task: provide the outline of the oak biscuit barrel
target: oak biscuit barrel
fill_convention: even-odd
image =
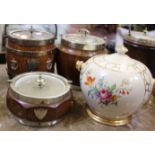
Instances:
[[[152,36],[148,33],[150,32],[141,32],[131,31],[130,33],[124,36],[124,44],[128,49],[128,53],[127,53],[130,57],[140,61],[144,63],[150,70],[154,78],[155,78],[155,36]]]
[[[70,86],[68,83],[68,81],[64,78],[58,75],[47,72],[30,72],[32,73],[27,73],[21,74],[15,77],[11,80],[11,83],[7,93],[6,100],[7,107],[9,110],[15,117],[19,122],[25,125],[34,126],[48,126],[53,125],[61,119],[70,109],[72,105],[72,96]]]
[[[12,78],[17,75],[25,72],[34,71],[44,71],[53,72],[54,70],[54,64],[55,58],[54,54],[55,50],[54,41],[55,38],[53,34],[48,32],[42,32],[31,28],[30,30],[20,30],[11,32],[8,37],[8,41],[6,46],[7,50],[6,56],[7,66],[7,71],[10,78]]]
[[[78,86],[80,85],[79,78],[79,73],[75,67],[78,60],[85,61],[89,59],[91,57],[98,54],[102,54],[107,53],[107,50],[105,48],[105,42],[102,38],[91,35],[90,35],[88,30],[83,29],[79,31],[81,33],[67,34],[62,35],[60,48],[59,46],[58,49],[56,56],[56,61],[58,74],[59,74],[70,80],[73,85]]]

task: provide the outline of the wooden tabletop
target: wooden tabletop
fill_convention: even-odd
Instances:
[[[103,125],[96,122],[90,118],[87,114],[85,110],[86,103],[82,94],[80,91],[76,90],[73,91],[74,98],[75,102],[70,112],[65,116],[63,120],[54,126],[50,127],[40,127],[42,128],[34,127],[24,126],[18,123],[14,118],[9,112],[7,109],[6,104],[5,97],[6,99],[6,93],[9,85],[7,80],[8,80],[7,74],[6,71],[6,65],[0,65],[0,130],[19,131],[57,131],[61,130],[68,131],[116,131],[128,131],[137,130],[137,131],[141,130],[145,131],[146,130],[155,130],[155,105],[153,102],[154,98],[150,99],[149,103],[143,106],[133,117],[131,124],[125,125],[126,126],[115,127]]]

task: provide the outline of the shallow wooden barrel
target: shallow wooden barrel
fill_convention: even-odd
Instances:
[[[6,46],[7,50],[6,54],[7,70],[9,77],[12,78],[17,75],[25,72],[36,71],[45,71],[52,72],[54,71],[55,53],[54,38],[52,34],[47,32],[42,32],[36,31],[30,32],[27,30],[23,30],[21,31],[16,31],[10,34],[8,38],[8,41]],[[26,38],[22,39],[24,34]],[[15,33],[16,35],[12,34]]]
[[[7,107],[10,111],[16,118],[19,122],[25,125],[36,126],[48,126],[53,125],[60,119],[70,110],[72,103],[72,99],[70,98],[61,102],[57,104],[53,104],[53,103],[46,105],[48,104],[41,104],[35,105],[37,104],[26,103],[21,100],[17,99],[13,94],[10,89],[9,89],[7,93]],[[46,113],[46,114],[43,118],[43,114]]]
[[[52,73],[46,72],[33,72],[29,73],[21,74],[10,80],[10,86],[8,89],[6,97],[6,101],[7,107],[11,113],[15,116],[18,121],[23,124],[33,126],[48,126],[53,125],[65,115],[70,109],[73,103],[72,94],[70,87],[66,79],[62,77]]]

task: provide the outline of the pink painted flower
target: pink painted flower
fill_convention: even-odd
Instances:
[[[108,89],[104,89],[104,88],[100,90],[98,96],[99,94],[100,101],[105,104],[108,104],[112,99],[112,94]]]

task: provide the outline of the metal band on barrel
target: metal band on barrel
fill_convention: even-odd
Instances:
[[[86,45],[76,43],[72,43],[66,40],[62,39],[61,41],[62,45],[75,49],[78,49],[88,51],[92,51],[104,49],[105,45],[105,44],[94,45],[87,49],[85,47]]]
[[[45,51],[34,51],[36,52],[32,51],[23,51],[14,49],[7,47],[5,48],[7,48],[7,52],[10,53],[20,56],[31,57],[36,57],[45,56],[51,54],[53,54],[54,53],[52,49]]]

